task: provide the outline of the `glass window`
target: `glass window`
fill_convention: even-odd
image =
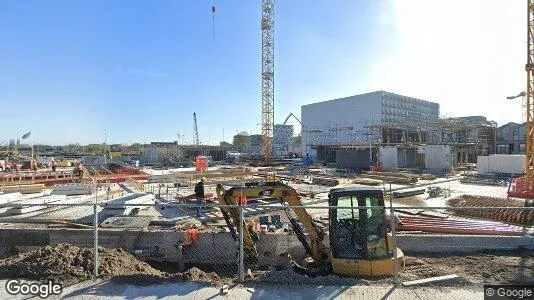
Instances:
[[[357,210],[344,208],[341,208],[337,210],[337,220],[359,219],[359,215]],[[340,207],[351,207],[358,206],[357,200],[355,197],[354,199],[350,196],[347,196],[343,197],[339,197],[337,206]]]

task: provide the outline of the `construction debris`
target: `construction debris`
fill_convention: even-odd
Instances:
[[[450,195],[450,189],[446,189],[438,186],[429,186],[427,189],[428,195],[429,193],[429,198],[445,197],[449,197]]]
[[[507,181],[502,179],[487,177],[482,177],[474,175],[465,176],[465,177],[461,179],[460,178],[460,182],[466,184],[486,185],[491,186],[505,186],[507,183]]]
[[[339,185],[339,180],[332,178],[326,178],[318,177],[314,177],[312,180],[312,184],[322,185],[327,186],[335,186]]]

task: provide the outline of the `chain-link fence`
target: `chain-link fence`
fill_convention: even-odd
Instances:
[[[95,194],[72,197],[58,195],[16,199],[0,198],[0,277],[40,279],[52,278],[66,282],[73,282],[97,276],[124,278],[146,282],[153,280],[185,279],[220,284],[236,282],[290,284],[335,285],[410,283],[415,280],[437,279],[432,285],[466,285],[532,283],[534,279],[534,241],[532,235],[534,207],[500,207],[476,206],[466,198],[449,202],[447,207],[388,207],[378,206],[360,207],[346,203],[330,206],[323,202],[301,206],[290,206],[278,202],[250,203],[244,206],[221,205],[210,201],[199,206],[194,199],[176,199],[176,186],[173,191],[167,195],[135,194],[109,196],[109,190],[101,189]]]

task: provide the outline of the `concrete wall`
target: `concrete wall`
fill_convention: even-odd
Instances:
[[[396,240],[398,247],[406,253],[471,253],[492,250],[508,250],[527,249],[534,250],[534,238],[530,236],[517,237],[497,236],[450,235],[430,234],[401,234],[397,235]],[[130,252],[136,251],[141,259],[159,260],[177,264],[179,255],[177,246],[183,239],[184,233],[173,231],[133,231],[99,230],[99,245],[108,248],[121,248]],[[27,251],[39,247],[61,243],[66,243],[86,247],[93,247],[93,230],[53,229],[12,229],[2,228],[0,232],[0,257],[5,257],[18,251]],[[185,264],[226,264],[235,265],[237,261],[237,244],[228,232],[212,233],[206,233],[200,232],[198,241],[192,245],[184,246],[182,252]],[[257,246],[259,257],[259,265],[278,265],[285,266],[289,264],[285,254],[289,253],[295,259],[299,261],[306,256],[303,248],[295,235],[285,234],[261,234]],[[327,236],[323,242],[329,249],[329,241]]]
[[[524,155],[493,154],[495,155],[483,156],[477,156],[477,173],[482,174],[500,173],[513,174],[521,174],[525,172],[525,166],[526,156]]]
[[[441,173],[447,171],[451,169],[453,165],[453,158],[451,154],[451,147],[448,145],[427,145],[423,146],[418,146],[418,153],[424,153],[425,157],[425,161],[426,169],[433,172]]]
[[[335,161],[337,169],[338,168],[355,170],[356,169],[368,169],[370,165],[369,160],[369,149],[340,149],[336,151],[336,156]],[[372,155],[376,155],[376,150],[374,150]]]
[[[534,249],[534,238],[530,236],[519,237],[505,236],[464,235],[451,235],[429,234],[400,234],[396,236],[397,246],[407,253],[471,253],[485,251],[500,251],[524,249]]]
[[[397,147],[390,146],[386,146],[384,147],[380,147],[379,151],[381,167],[386,170],[393,170],[398,169],[398,156]]]
[[[364,131],[365,121],[369,121],[374,120],[375,124],[381,121],[381,94],[377,92],[365,94],[310,104],[301,106],[302,134],[302,146],[303,156],[308,152],[311,157],[316,157],[315,151],[311,151],[309,144],[334,145],[349,141],[358,140],[354,133]],[[359,139],[366,141],[367,137],[363,135]],[[348,127],[353,127],[353,130],[344,130]],[[315,130],[319,130],[322,132],[311,132]]]

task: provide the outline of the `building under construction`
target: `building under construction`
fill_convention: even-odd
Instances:
[[[496,123],[488,120],[482,116],[477,116],[454,118],[439,118],[439,104],[432,102],[382,91],[376,92],[302,106],[302,130],[303,154],[327,163],[336,163],[337,167],[353,169],[366,169],[378,164],[393,169],[403,168],[424,169],[446,169],[463,164],[476,163],[476,156],[495,153],[496,141]],[[397,153],[391,158],[393,152]]]
[[[210,157],[214,161],[223,161],[226,157],[227,147],[203,145],[183,145],[176,142],[152,142],[148,144],[141,145],[139,151],[139,156],[142,164],[154,164],[173,165],[177,166],[187,164],[187,162],[192,163],[195,157],[201,155]]]

